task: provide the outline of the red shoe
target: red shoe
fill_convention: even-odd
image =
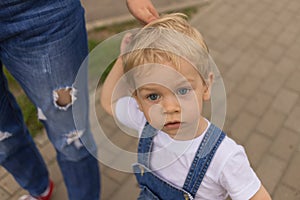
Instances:
[[[51,198],[54,186],[54,183],[50,180],[49,188],[46,189],[49,189],[48,194],[46,196],[34,197],[30,195],[24,195],[18,199],[21,200],[50,200]]]

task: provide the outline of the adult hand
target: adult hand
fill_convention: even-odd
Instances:
[[[128,9],[133,16],[140,21],[145,24],[146,24],[160,17],[158,13],[154,7],[151,1],[152,0],[126,0],[127,5]]]

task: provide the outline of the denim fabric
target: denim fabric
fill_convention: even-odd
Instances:
[[[47,131],[48,137],[57,151],[57,159],[67,187],[70,200],[98,200],[100,195],[100,179],[98,163],[91,153],[97,151],[89,126],[87,74],[87,65],[80,76],[80,81],[74,83],[78,70],[88,53],[87,40],[84,18],[84,12],[79,0],[1,0],[0,5],[0,67],[2,62],[22,87],[27,95],[40,112],[40,119]],[[41,194],[46,188],[49,182],[47,169],[24,123],[20,109],[8,88],[7,82],[1,67],[0,74],[0,162],[14,177],[21,186],[35,196]],[[79,104],[81,109],[80,124],[75,126],[72,111],[72,106],[66,107],[60,106],[55,103],[55,91],[62,88],[72,88],[74,104]],[[89,144],[88,148],[82,145],[81,140],[85,140],[85,144]]]
[[[215,126],[216,125],[211,124],[204,136],[204,137],[195,155],[194,159],[190,168],[184,184],[182,188],[177,187],[165,180],[152,173],[150,167],[150,160],[152,145],[153,137],[155,137],[157,131],[147,123],[144,128],[139,142],[138,153],[138,163],[133,165],[133,169],[141,189],[139,200],[157,200],[161,199],[166,200],[191,199],[195,198],[197,192],[200,186],[205,174],[216,151],[219,146],[225,137],[225,133]]]

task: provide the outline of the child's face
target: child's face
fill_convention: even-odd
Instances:
[[[210,88],[206,85],[196,69],[189,63],[184,60],[181,60],[179,69],[174,67],[171,63],[165,63],[164,65],[156,64],[152,64],[143,68],[147,68],[146,73],[135,76],[135,83],[137,88],[135,97],[139,105],[139,109],[143,112],[148,122],[154,127],[165,132],[175,139],[184,140],[195,138],[201,134],[204,126],[206,127],[206,123],[201,114],[202,110],[203,100],[210,100]]]

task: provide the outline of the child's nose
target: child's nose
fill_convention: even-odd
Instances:
[[[176,112],[180,112],[181,108],[180,109],[180,104],[176,96],[175,95],[171,95],[173,96],[166,97],[163,99],[162,106],[165,114],[176,113]]]

